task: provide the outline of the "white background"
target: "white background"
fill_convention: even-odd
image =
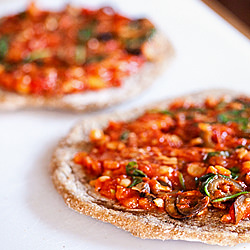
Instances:
[[[25,110],[27,111],[5,112],[0,112],[0,249],[40,249],[44,250],[53,249],[153,249],[223,249],[223,247],[211,246],[205,244],[181,241],[142,240],[134,237],[128,233],[113,226],[79,214],[66,207],[62,199],[53,188],[49,174],[48,167],[52,153],[59,139],[64,136],[78,119],[88,119],[88,115],[42,110]],[[110,112],[116,110],[123,110],[171,96],[213,87],[225,87],[250,93],[250,45],[247,39],[218,16],[200,1],[196,0],[154,0],[92,1],[74,1],[74,2],[96,7],[103,5],[111,5],[124,13],[135,17],[148,16],[171,39],[176,51],[176,57],[166,72],[155,81],[154,85],[139,96],[129,102],[101,112]],[[0,0],[0,15],[13,12],[25,6],[23,1],[6,1]],[[41,1],[45,6],[56,7],[67,1]],[[248,249],[250,245],[242,244],[233,249]]]

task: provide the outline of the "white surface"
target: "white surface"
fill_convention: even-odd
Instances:
[[[113,226],[76,213],[65,206],[64,202],[54,189],[49,176],[48,167],[52,152],[59,139],[66,134],[71,126],[81,118],[88,119],[87,115],[48,111],[34,111],[4,112],[0,113],[0,172],[1,176],[0,187],[0,249],[26,249],[40,249],[45,250],[54,249],[150,249],[222,249],[222,247],[211,246],[200,243],[177,241],[141,240]],[[250,48],[249,41],[198,0],[177,0],[173,1],[159,0],[149,1],[141,0],[111,1],[91,0],[91,6],[106,5],[110,4],[117,7],[124,12],[135,16],[148,15],[169,36],[176,50],[176,57],[168,71],[160,77],[150,89],[128,103],[102,112],[109,112],[115,109],[125,109],[165,97],[212,87],[227,87],[243,91],[250,92]],[[6,1],[0,0],[0,14],[13,11],[24,4],[19,1]],[[248,249],[250,245],[242,244],[233,249]],[[51,5],[56,6],[57,1],[47,1]]]

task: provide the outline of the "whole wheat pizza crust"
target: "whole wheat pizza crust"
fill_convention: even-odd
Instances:
[[[164,69],[174,56],[174,50],[170,42],[163,35],[158,32],[154,36],[149,43],[155,48],[155,59],[151,62],[147,62],[140,68],[138,73],[130,76],[124,79],[121,87],[104,89],[97,91],[88,91],[81,93],[69,94],[62,97],[47,97],[27,95],[22,95],[0,89],[0,110],[13,110],[27,108],[43,108],[76,111],[88,111],[100,109],[122,102],[137,95],[151,85],[158,75]]]
[[[63,140],[59,144],[54,153],[51,163],[51,172],[53,181],[56,188],[63,198],[68,206],[82,214],[88,215],[99,220],[110,223],[131,233],[135,236],[145,239],[159,239],[163,240],[172,239],[176,240],[201,241],[209,244],[228,245],[232,246],[244,242],[250,242],[250,220],[241,221],[238,225],[221,223],[222,212],[214,210],[209,212],[205,217],[196,217],[185,220],[178,220],[170,218],[166,213],[150,213],[142,210],[128,209],[118,205],[113,201],[101,196],[93,190],[95,189],[89,185],[87,178],[81,166],[75,164],[72,160],[75,153],[80,151],[87,150],[91,146],[88,137],[90,130],[94,128],[102,128],[106,126],[109,120],[128,121],[137,117],[149,108],[165,108],[174,98],[156,104],[126,112],[117,114],[96,116],[88,120],[84,120],[77,124]],[[221,96],[225,96],[230,99],[239,95],[241,93],[237,93],[227,90],[211,90],[180,97],[188,101],[199,102],[203,101],[205,97],[212,96],[216,98]]]

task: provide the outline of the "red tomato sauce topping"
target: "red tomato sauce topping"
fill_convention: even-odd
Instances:
[[[147,55],[148,43],[155,33],[155,29],[152,23],[146,19],[139,19],[133,20],[114,12],[113,8],[107,7],[96,10],[92,10],[69,7],[59,12],[42,11],[32,3],[27,10],[18,14],[2,18],[0,22],[0,87],[6,90],[24,94],[31,94],[49,96],[55,96],[92,90],[121,86],[123,79],[128,76],[137,72],[140,67],[148,60]]]
[[[167,110],[149,110],[135,120],[127,122],[110,121],[108,126],[104,130],[97,129],[90,131],[90,140],[93,148],[88,152],[80,152],[75,155],[74,162],[81,165],[90,178],[90,184],[102,195],[117,202],[127,208],[134,209],[134,208],[168,213],[172,218],[181,219],[204,215],[210,208],[222,210],[226,213],[221,220],[227,223],[236,223],[250,216],[250,196],[249,192],[250,178],[250,128],[249,124],[250,106],[250,98],[240,98],[229,101],[224,98],[217,100],[209,98],[202,104],[195,104],[182,101],[174,101]]]

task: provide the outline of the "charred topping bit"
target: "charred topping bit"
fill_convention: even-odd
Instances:
[[[140,192],[141,193],[150,193],[150,187],[148,183],[147,183],[142,182],[132,187],[132,189]]]
[[[130,209],[137,208],[162,213],[166,213],[171,217],[177,219],[185,219],[197,216],[204,216],[211,208],[220,210],[224,212],[221,221],[225,223],[238,223],[250,216],[250,140],[236,121],[218,122],[218,114],[250,115],[250,99],[244,99],[244,103],[234,99],[230,102],[212,99],[208,99],[202,104],[197,105],[180,101],[172,102],[167,109],[162,111],[159,109],[149,110],[135,120],[127,122],[112,122],[103,130],[98,129],[90,131],[90,137],[92,148],[89,152],[79,152],[75,157],[75,162],[82,165],[94,178],[93,182],[96,190],[105,197],[116,200],[120,204]],[[232,112],[233,107],[236,110],[245,110],[241,112]]]
[[[149,60],[144,44],[151,48],[149,43],[155,32],[154,25],[146,19],[132,20],[117,13],[111,8],[102,8],[97,10],[79,9],[69,7],[64,10],[57,12],[42,11],[32,3],[25,12],[3,18],[0,23],[0,87],[6,90],[28,95],[59,96],[91,90],[95,90],[121,86],[124,78],[138,72],[141,66]],[[150,53],[156,54],[152,48]]]
[[[197,214],[207,207],[207,206],[209,202],[209,198],[205,196],[205,198],[199,191],[193,190],[195,191],[189,191],[182,193],[179,194],[176,199],[176,207],[179,213],[189,217],[191,217]]]
[[[150,187],[148,183],[142,182],[132,187],[132,190],[138,191],[140,196],[140,197],[144,197],[151,201],[154,201],[156,198],[156,196],[150,193]],[[161,201],[157,200],[159,201],[156,201],[156,205],[159,207],[162,207]]]
[[[181,193],[170,195],[166,198],[165,203],[165,209],[169,216],[176,219],[185,219],[193,217],[204,210],[208,205],[209,203],[209,198],[205,196],[205,197],[198,191],[194,190],[193,191],[189,191]]]
[[[179,213],[176,207],[176,199],[175,195],[171,196],[170,194],[165,200],[165,210],[168,214],[171,217],[175,219],[184,219],[188,217],[184,215]]]
[[[235,224],[238,224],[240,220],[245,218],[249,217],[250,209],[250,193],[246,193],[239,196],[234,203],[235,222]]]
[[[113,35],[111,32],[106,32],[98,34],[97,39],[103,41],[108,41],[112,39],[113,39],[114,36]]]

